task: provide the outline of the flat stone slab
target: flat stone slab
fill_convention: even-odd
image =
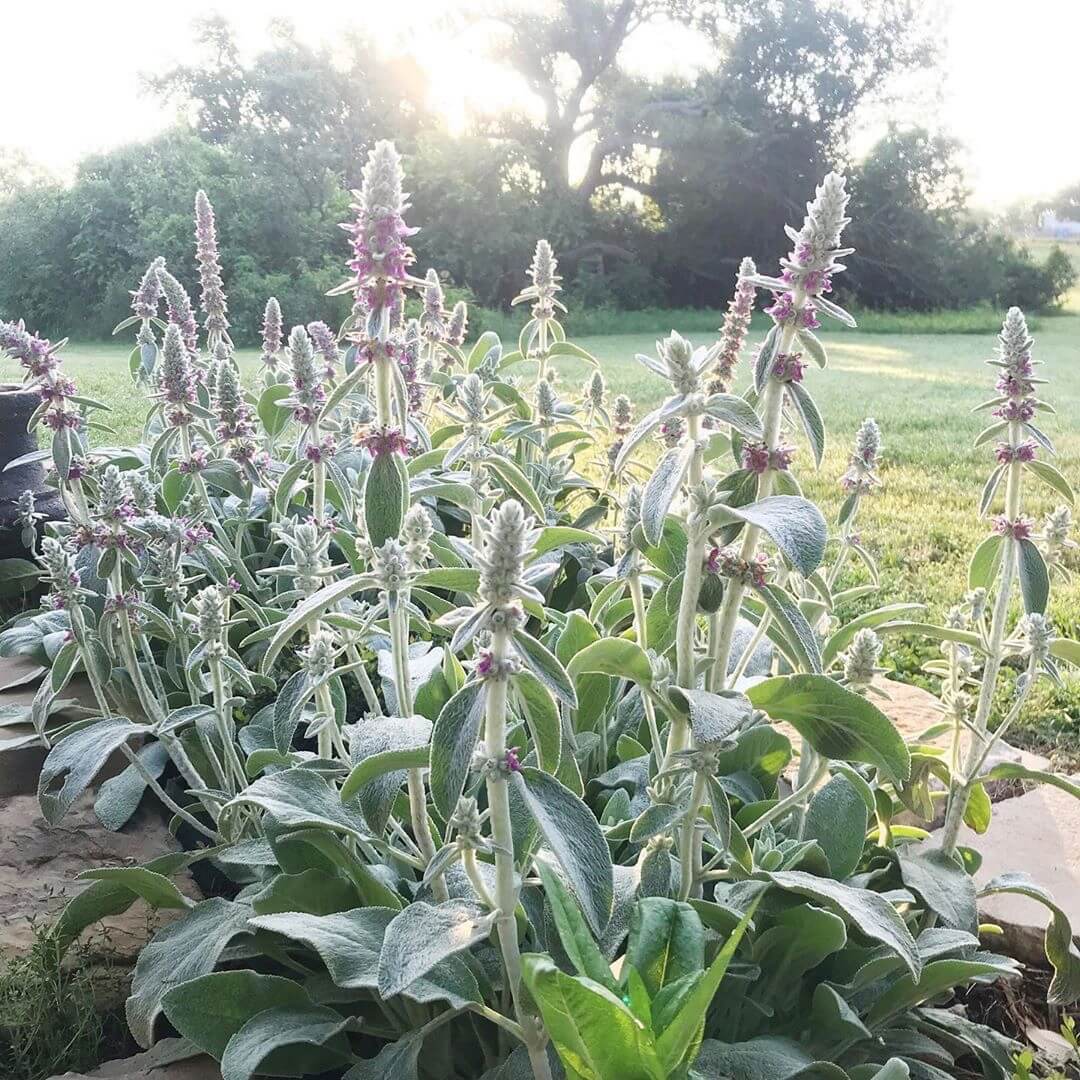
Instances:
[[[42,818],[36,796],[22,795],[0,797],[0,955],[26,951],[34,940],[31,919],[39,926],[56,915],[69,899],[91,883],[74,880],[81,871],[103,866],[138,865],[180,847],[155,809],[144,804],[121,832],[109,832],[98,821],[93,810],[93,794],[84,795],[57,826],[51,826]],[[93,954],[131,964],[153,929],[176,916],[175,912],[152,912],[138,899],[125,914],[110,917],[89,931]],[[193,880],[185,873],[174,878],[183,892],[197,900],[202,898]]]
[[[1055,787],[1041,785],[1026,793],[994,804],[990,829],[980,837],[962,825],[958,843],[976,848],[984,858],[975,880],[980,885],[1005,872],[1025,872],[1038,884],[1048,890],[1069,919],[1075,936],[1080,933],[1080,800]],[[1042,937],[1050,915],[1044,906],[1023,896],[1003,894],[979,902],[983,920],[1000,924],[1005,931],[1008,948],[1021,959],[1045,963]]]
[[[89,1073],[66,1072],[49,1080],[221,1080],[221,1073],[217,1062],[205,1054],[189,1057],[182,1056],[190,1045],[179,1039],[167,1039],[161,1041],[148,1051],[129,1058],[105,1063]],[[177,1055],[181,1055],[181,1060],[176,1060]]]

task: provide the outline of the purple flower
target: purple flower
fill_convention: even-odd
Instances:
[[[189,295],[177,279],[161,265],[157,273],[166,303],[168,322],[176,326],[180,332],[183,343],[191,359],[196,356],[198,348],[198,325]]]
[[[1013,399],[1011,399],[993,411],[993,415],[1009,422],[1029,422],[1034,416],[1036,410],[1034,400],[1029,398]]]
[[[1034,529],[1034,523],[1031,519],[1021,516],[1014,520],[1010,520],[1006,515],[1000,515],[994,518],[994,531],[999,535],[1011,537],[1015,540],[1029,539]]]
[[[513,773],[521,773],[522,767],[516,749],[511,747],[506,750],[504,762],[507,770]]]
[[[312,340],[315,352],[321,356],[325,363],[324,378],[331,382],[336,376],[336,369],[341,357],[335,337],[331,329],[322,321],[313,321],[307,325],[307,331]]]
[[[995,457],[1000,464],[1009,464],[1015,462],[1029,462],[1035,460],[1037,449],[1034,440],[1026,440],[1020,444],[1013,446],[1006,442],[999,442],[995,449]]]
[[[196,257],[199,268],[201,291],[201,305],[206,317],[205,328],[211,349],[220,341],[227,340],[229,323],[226,316],[227,306],[222,280],[215,221],[213,209],[204,191],[199,190],[195,197],[196,235]]]
[[[720,351],[716,367],[714,392],[725,392],[732,382],[735,369],[749,330],[755,294],[754,286],[746,279],[756,273],[756,267],[752,260],[747,258],[740,265],[735,291],[728,305],[720,335]]]
[[[392,453],[398,453],[404,456],[408,455],[411,449],[411,442],[399,429],[391,428],[384,428],[370,432],[358,440],[359,444],[370,452],[375,458]]]
[[[780,382],[797,383],[803,380],[806,364],[802,359],[802,353],[793,353],[789,354],[779,353],[775,359],[771,373],[774,378]]]
[[[132,292],[132,302],[131,306],[134,314],[145,320],[155,317],[163,295],[159,275],[159,271],[165,267],[165,261],[163,257],[159,256],[154,259],[145,272],[138,288]]]

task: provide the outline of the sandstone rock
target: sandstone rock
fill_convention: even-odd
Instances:
[[[39,925],[54,916],[72,896],[90,883],[74,880],[81,871],[97,867],[142,864],[166,852],[178,850],[178,845],[153,807],[144,805],[122,832],[109,832],[100,825],[93,811],[93,794],[87,794],[77,801],[67,816],[56,826],[50,826],[42,819],[35,796],[19,795],[0,798],[0,955],[27,950],[33,939],[31,919]],[[124,964],[132,962],[153,929],[176,913],[152,913],[141,901],[136,901],[127,913],[107,919],[91,934],[91,953]],[[180,888],[195,899],[201,898],[191,878],[185,874],[175,878]]]
[[[1038,884],[1048,890],[1069,919],[1075,936],[1080,932],[1080,800],[1055,787],[1040,785],[1025,794],[997,803],[988,832],[979,837],[963,826],[958,843],[975,847],[984,858],[975,880],[980,886],[1001,873],[1022,871],[1028,873]],[[1045,906],[1022,896],[1008,894],[986,898],[979,903],[983,920],[999,924],[1005,932],[1005,950],[1025,961],[1044,964],[1043,935],[1050,916]],[[988,944],[1001,951],[1000,938],[990,938]]]
[[[167,1039],[159,1042],[150,1050],[130,1058],[108,1062],[89,1073],[67,1072],[50,1080],[221,1080],[221,1073],[216,1061],[206,1055],[184,1056],[190,1052],[190,1045],[179,1039]]]

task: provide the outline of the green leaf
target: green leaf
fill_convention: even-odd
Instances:
[[[622,638],[603,638],[584,648],[571,659],[567,667],[568,674],[575,679],[584,674],[599,673],[632,680],[647,689],[651,684],[651,667],[647,654],[635,643]]]
[[[695,1073],[701,1077],[735,1080],[835,1080],[848,1080],[848,1074],[841,1068],[829,1062],[816,1061],[802,1046],[792,1040],[775,1036],[760,1036],[747,1041],[728,1044],[710,1040],[704,1043],[695,1065]]]
[[[513,647],[525,665],[555,697],[571,708],[577,708],[578,702],[576,690],[569,674],[554,654],[535,638],[523,630],[514,630],[512,637]]]
[[[559,548],[575,544],[584,544],[595,546],[605,543],[602,536],[582,529],[565,526],[548,526],[541,529],[539,535],[534,543],[528,562],[535,562],[537,558]]]
[[[749,723],[752,715],[752,707],[749,700],[744,694],[734,691],[713,692],[701,690],[690,690],[674,687],[669,690],[669,697],[680,711],[689,716],[695,746],[703,748],[717,745],[728,740],[737,732]]]
[[[163,998],[162,1005],[165,1016],[181,1035],[205,1052],[220,1060],[230,1039],[252,1017],[269,1008],[280,1006],[304,1007],[311,1004],[309,997],[299,984],[288,978],[245,970],[212,972],[189,980],[171,989]]]
[[[678,493],[695,448],[690,444],[685,444],[666,451],[654,468],[645,486],[641,499],[641,526],[647,542],[654,546],[660,543],[667,514],[673,500]]]
[[[168,877],[143,866],[92,869],[79,874],[78,879],[100,881],[122,885],[155,909],[169,909],[184,910],[194,906],[193,901],[186,897]]]
[[[433,802],[444,820],[449,819],[464,789],[484,718],[486,698],[485,682],[480,681],[467,684],[449,699],[432,727],[429,783]]]
[[[226,809],[242,805],[256,806],[268,812],[279,824],[288,829],[321,828],[367,840],[369,834],[366,824],[358,813],[342,805],[336,787],[313,770],[297,767],[261,777],[227,804]]]
[[[151,732],[152,728],[142,724],[134,724],[124,717],[112,717],[97,721],[63,738],[52,747],[42,767],[38,783],[38,799],[42,814],[49,824],[54,825],[58,823],[76,800],[88,787],[113,753],[134,736]]]
[[[1049,597],[1050,585],[1048,570],[1041,553],[1036,545],[1029,539],[1021,539],[1017,542],[1017,565],[1025,612],[1044,614]]]
[[[364,518],[371,547],[378,550],[388,539],[396,539],[399,535],[409,500],[409,485],[408,476],[401,455],[393,452],[375,456],[367,475],[364,488]]]
[[[844,761],[858,761],[874,765],[893,781],[902,782],[910,777],[910,756],[906,745],[890,719],[867,699],[846,689],[826,676],[798,674],[768,679],[750,688],[746,694],[754,706],[765,711],[773,719],[790,723],[817,752],[828,758]]]
[[[729,425],[746,438],[757,441],[764,437],[760,419],[754,409],[744,397],[726,393],[718,393],[707,397],[705,405],[707,414],[714,419]]]
[[[792,382],[787,384],[788,397],[799,416],[817,467],[822,464],[826,441],[825,426],[817,406],[807,389],[800,383]]]
[[[424,717],[415,715],[408,717],[391,717],[369,718],[357,727],[351,739],[350,749],[352,761],[356,764],[340,790],[341,803],[348,804],[357,795],[368,826],[378,835],[385,830],[396,797],[410,768],[425,768],[429,764],[432,723]]]
[[[323,612],[334,604],[348,596],[363,585],[362,575],[352,575],[342,580],[323,587],[295,607],[286,618],[277,624],[274,635],[269,644],[261,662],[260,669],[264,674],[269,673],[276,658],[289,640],[309,623],[320,617]]]
[[[306,945],[317,953],[335,985],[348,990],[377,990],[379,961],[387,928],[399,912],[394,909],[372,906],[321,916],[291,912],[257,917],[250,920],[251,927],[273,932]],[[445,1001],[453,1008],[464,1008],[469,1002],[479,1002],[480,996],[476,981],[460,958],[453,957],[438,964],[424,976],[407,987],[403,994],[418,1002]]]
[[[252,910],[246,905],[215,897],[198,904],[183,917],[159,930],[139,954],[125,1010],[129,1027],[140,1046],[147,1049],[153,1041],[154,1022],[162,1009],[162,1001],[172,988],[212,971],[224,950],[237,935],[244,933]]]
[[[782,634],[787,647],[784,651],[788,654],[794,666],[819,674],[824,670],[815,634],[799,607],[783,588],[774,584],[765,584],[756,590],[771,614],[774,622]]]
[[[380,954],[378,972],[378,990],[386,998],[400,993],[412,983],[426,975],[440,962],[469,948],[490,935],[497,913],[486,910],[476,903],[455,899],[436,905],[416,901],[396,915],[387,927]]]
[[[1002,557],[1004,537],[996,533],[988,536],[981,542],[972,557],[968,572],[968,584],[970,589],[989,588],[997,572]]]
[[[281,433],[288,424],[292,416],[292,408],[279,406],[278,402],[292,394],[292,387],[286,383],[280,383],[268,387],[262,391],[257,406],[257,410],[263,429],[269,436],[274,437]]]
[[[346,1073],[343,1080],[418,1080],[418,1066],[419,1054],[423,1047],[423,1038],[414,1035],[384,1045],[375,1057],[361,1061]]]
[[[478,591],[480,575],[479,570],[463,567],[437,567],[419,572],[413,584],[421,588],[436,588],[464,592],[474,596]]]
[[[1003,967],[1002,962],[989,962],[951,958],[929,962],[918,978],[906,973],[878,998],[866,1017],[866,1024],[873,1029],[913,1007],[972,979],[984,976],[1008,974],[1014,969]]]
[[[897,851],[902,880],[907,887],[921,897],[926,906],[937,915],[946,927],[976,933],[978,922],[975,884],[960,861],[927,842],[917,846],[907,845]]]
[[[543,883],[545,897],[563,947],[578,973],[594,980],[614,993],[618,993],[618,985],[607,962],[602,955],[582,914],[580,906],[557,872],[542,857],[534,862]]]
[[[287,753],[290,749],[305,706],[315,690],[315,679],[302,669],[293,673],[287,680],[279,692],[274,707],[273,727],[275,747],[280,753]]]
[[[825,854],[833,877],[843,880],[853,873],[862,856],[867,831],[867,810],[862,794],[846,776],[837,775],[815,793],[809,805],[802,837],[807,840],[817,840]]]
[[[558,705],[549,690],[530,672],[520,671],[513,678],[513,684],[520,698],[526,722],[536,750],[540,766],[545,771],[556,775],[562,753],[562,734]]]
[[[1020,763],[1008,762],[1001,762],[977,779],[981,784],[1001,780],[1022,780],[1054,786],[1080,800],[1080,786],[1065,777],[1049,772],[1027,768]]]
[[[650,1034],[622,1001],[602,985],[589,979],[572,977],[559,970],[547,956],[530,952],[521,958],[523,979],[539,1008],[546,1028],[568,1072],[568,1080],[666,1080],[667,1075],[658,1062]]]
[[[922,969],[922,961],[916,944],[905,922],[890,902],[879,894],[862,888],[857,888],[800,871],[784,871],[768,874],[769,878],[783,890],[808,897],[853,925],[864,935],[887,946],[900,957],[916,978]]]
[[[926,605],[914,603],[895,603],[875,609],[851,620],[831,635],[822,650],[822,665],[827,670],[843,650],[849,647],[859,630],[866,628],[873,628],[900,618],[910,618],[926,610]]]
[[[657,1040],[657,1050],[661,1061],[668,1074],[674,1072],[681,1064],[693,1059],[701,1040],[706,1015],[758,905],[755,899],[731,933],[703,976]]]
[[[263,889],[251,896],[252,909],[257,915],[274,914],[282,912],[304,912],[316,915],[324,915],[347,910],[355,906],[359,898],[355,886],[337,873],[313,866],[295,874],[281,873],[274,875]]]
[[[645,897],[638,901],[632,912],[625,962],[640,975],[651,998],[655,998],[662,988],[688,975],[704,970],[705,954],[705,933],[700,917],[690,905],[662,897]]]
[[[304,1071],[310,1074],[325,1072],[335,1064],[351,1061],[349,1046],[342,1033],[353,1023],[329,1007],[308,1005],[304,1007],[286,1006],[271,1008],[252,1017],[230,1040],[221,1059],[222,1080],[249,1080],[262,1069],[267,1059],[283,1048],[301,1045],[305,1047],[302,1058]]]
[[[1059,470],[1048,462],[1042,461],[1036,459],[1025,463],[1024,467],[1033,473],[1061,495],[1070,506],[1074,504],[1075,498],[1071,485]]]
[[[546,520],[546,512],[543,504],[530,481],[515,463],[506,458],[496,455],[492,455],[485,459],[484,464],[495,474],[505,491],[515,494],[541,521]]]
[[[776,495],[739,507],[725,505],[715,513],[722,525],[733,518],[755,526],[768,534],[784,556],[805,578],[811,575],[821,563],[828,537],[827,527],[824,517],[815,505],[804,498],[788,495]]]
[[[537,769],[527,767],[511,777],[514,786],[538,826],[546,844],[558,862],[594,934],[601,936],[611,916],[614,890],[611,856],[606,840],[592,811],[572,792],[553,777]]]
[[[1045,938],[1045,951],[1054,973],[1048,992],[1048,1000],[1051,1004],[1070,1005],[1080,1000],[1080,953],[1073,941],[1073,934],[1068,917],[1054,902],[1050,894],[1024,873],[1007,873],[995,877],[980,890],[979,897],[1008,893],[1025,896],[1044,905],[1051,915]]]

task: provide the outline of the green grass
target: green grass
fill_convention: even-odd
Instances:
[[[882,572],[881,602],[910,599],[928,604],[930,616],[938,618],[965,593],[967,559],[989,527],[975,515],[977,500],[993,459],[990,448],[973,449],[972,443],[988,416],[971,408],[992,395],[993,370],[983,363],[995,347],[994,333],[875,333],[834,329],[835,323],[821,332],[831,355],[828,369],[809,368],[805,383],[817,400],[828,429],[829,442],[822,468],[816,472],[804,448],[795,463],[804,490],[834,520],[841,498],[838,484],[856,428],[865,416],[874,416],[882,427],[885,446],[881,475],[884,487],[866,503],[860,522],[864,539],[877,554]],[[1034,353],[1050,383],[1045,392],[1058,411],[1042,425],[1058,445],[1057,464],[1074,486],[1080,484],[1080,427],[1073,421],[1080,413],[1080,314],[1064,314],[1039,320]],[[109,403],[120,443],[136,439],[147,404],[126,376],[126,349],[118,344],[73,344],[65,351],[65,362],[84,393]],[[655,338],[673,322],[679,328],[678,313],[665,313],[665,321],[646,332],[580,337],[575,340],[598,357],[611,393],[626,393],[640,410],[655,406],[664,390],[662,383],[634,361],[635,352],[652,352]],[[1075,583],[1055,585],[1050,611],[1062,633],[1080,637],[1080,577]],[[892,660],[908,677],[933,650],[930,646],[891,641]],[[1031,479],[1025,500],[1027,513],[1038,519],[1058,501],[1049,490]],[[579,361],[558,360],[561,393],[579,396],[585,373]],[[1059,709],[1075,721],[1080,703],[1075,694],[1042,700],[1042,709]],[[257,353],[246,349],[239,354],[242,371],[253,372]],[[693,341],[706,342],[712,334],[689,332]]]

